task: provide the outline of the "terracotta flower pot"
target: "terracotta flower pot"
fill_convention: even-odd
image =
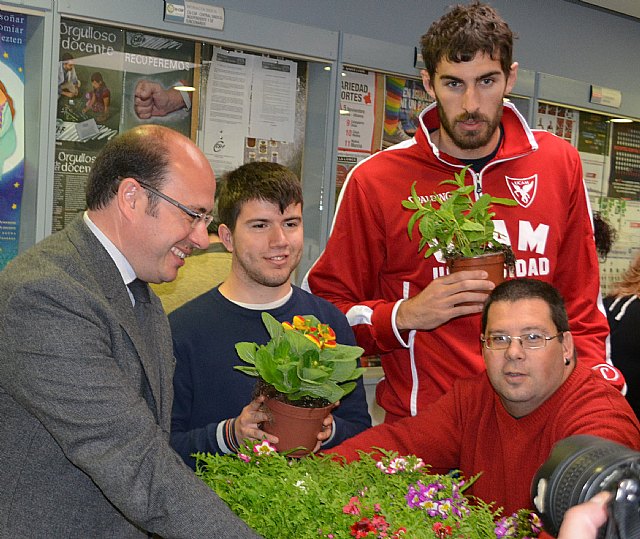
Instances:
[[[496,286],[504,281],[505,265],[505,255],[501,252],[496,253],[489,253],[469,258],[463,258],[448,260],[447,264],[451,273],[466,270],[485,270],[488,274],[488,280],[492,281]],[[469,302],[465,302],[458,305],[472,305],[473,303]]]
[[[317,442],[317,435],[322,429],[322,421],[333,409],[334,405],[330,405],[320,408],[306,408],[294,406],[277,400],[269,398],[264,403],[269,410],[271,420],[262,424],[262,430],[278,437],[279,441],[277,448],[280,453],[299,447],[304,448],[290,454],[290,456],[297,457],[303,456],[312,452]]]

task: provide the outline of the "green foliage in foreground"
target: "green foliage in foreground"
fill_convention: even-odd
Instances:
[[[197,474],[250,526],[267,539],[299,539],[373,537],[428,539],[443,537],[495,538],[495,522],[500,513],[477,499],[472,506],[462,492],[476,479],[465,481],[460,477],[431,475],[416,457],[397,457],[396,453],[381,451],[384,457],[379,468],[371,454],[361,453],[361,460],[346,464],[314,455],[301,459],[289,459],[272,451],[264,443],[242,449],[243,453],[227,456],[197,455]],[[412,508],[406,498],[410,485],[434,485],[442,486],[431,502]],[[365,527],[374,523],[387,535],[366,534]],[[430,516],[426,507],[439,508],[441,516]],[[451,504],[448,516],[443,518],[447,503]]]

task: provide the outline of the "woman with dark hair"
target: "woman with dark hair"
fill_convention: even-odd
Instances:
[[[110,90],[106,85],[100,72],[94,72],[91,76],[91,82],[93,90],[89,95],[88,101],[83,111],[84,112],[91,110],[97,122],[104,122],[107,118],[109,113],[110,97]]]

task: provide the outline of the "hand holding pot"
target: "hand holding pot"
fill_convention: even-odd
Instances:
[[[314,453],[320,450],[322,444],[332,436],[334,427],[333,416],[330,412],[323,420],[322,425],[322,430],[318,433],[317,438],[318,442],[313,450]],[[339,405],[339,402],[334,404],[335,406]]]
[[[412,330],[431,330],[457,317],[481,312],[485,301],[487,297],[486,293],[492,290],[495,285],[487,279],[487,272],[482,270],[456,272],[433,280],[426,288],[416,295],[402,302],[397,311],[396,318],[396,325],[399,331]],[[472,303],[466,306],[461,303]]]
[[[260,429],[259,425],[264,422],[269,421],[270,417],[264,410],[263,404],[265,397],[259,396],[242,409],[241,413],[236,419],[234,425],[234,433],[237,441],[240,442],[247,439],[261,441],[266,439],[272,444],[278,444],[279,438]]]

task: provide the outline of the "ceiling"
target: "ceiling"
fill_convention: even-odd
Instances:
[[[612,11],[617,12],[640,19],[640,1],[636,0],[582,0],[583,3],[586,3],[601,7]]]

